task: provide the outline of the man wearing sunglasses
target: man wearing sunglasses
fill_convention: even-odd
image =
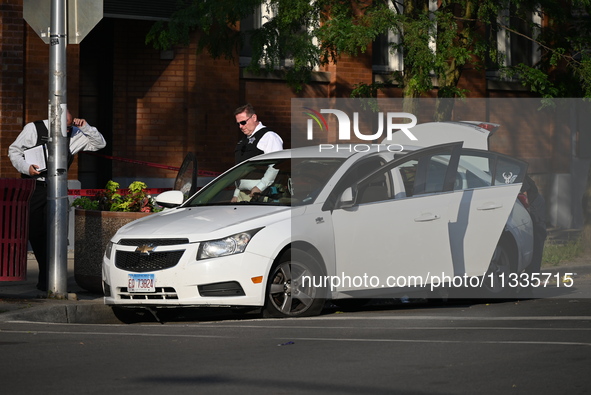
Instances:
[[[237,125],[244,135],[237,145],[235,151],[235,160],[237,164],[260,154],[278,151],[283,149],[283,141],[279,135],[263,125],[259,120],[251,104],[246,104],[236,109],[234,113]]]
[[[238,127],[244,135],[235,148],[235,160],[237,164],[258,155],[283,150],[283,141],[279,135],[263,125],[259,120],[251,104],[246,104],[236,109],[234,113]],[[260,193],[272,183],[277,173],[274,168],[269,170],[262,179],[254,182],[255,186],[249,186],[249,191],[245,192],[248,199],[252,198],[255,194]],[[240,200],[240,189],[237,188],[231,202],[236,202]]]

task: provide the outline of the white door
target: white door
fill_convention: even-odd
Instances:
[[[427,148],[408,154],[404,158],[391,162],[369,176],[351,184],[355,197],[354,204],[337,206],[332,213],[332,223],[334,228],[336,256],[336,274],[341,280],[337,291],[344,292],[421,285],[427,284],[432,276],[453,275],[453,268],[448,223],[456,215],[453,187],[449,180],[455,172],[461,143]],[[441,166],[432,166],[435,158]]]
[[[528,167],[525,162],[499,154],[485,151],[463,149],[460,157],[454,194],[458,203],[457,217],[450,222],[450,233],[455,275],[482,276],[488,268],[495,248],[498,242],[508,218],[515,203]]]
[[[430,282],[449,281],[455,275],[484,275],[495,247],[515,201],[526,168],[523,162],[485,151],[461,150],[461,142],[423,149],[391,162],[364,178],[351,184],[355,203],[337,205],[332,212],[332,222],[335,238],[336,274],[339,278],[337,291],[346,292],[395,287],[424,286]]]

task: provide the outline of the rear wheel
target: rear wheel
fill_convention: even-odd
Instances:
[[[272,268],[269,276],[264,313],[264,317],[292,317],[311,316],[320,314],[325,302],[324,288],[314,286],[314,279],[317,283],[322,273],[319,263],[308,253],[298,250],[288,250]]]
[[[508,285],[511,278],[510,274],[513,272],[510,257],[509,251],[505,243],[499,243],[496,247],[488,269],[483,282],[483,287],[486,297],[507,297],[513,295],[515,290]]]

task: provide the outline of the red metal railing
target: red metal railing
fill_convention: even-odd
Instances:
[[[21,281],[26,279],[29,207],[29,202],[35,187],[35,181],[32,179],[0,179],[0,281]]]

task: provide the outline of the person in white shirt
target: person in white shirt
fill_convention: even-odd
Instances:
[[[283,141],[279,135],[265,126],[259,121],[252,104],[247,104],[237,108],[234,112],[237,124],[244,135],[235,148],[235,161],[237,164],[258,155],[283,150]],[[251,197],[256,193],[260,193],[272,183],[277,173],[274,169],[270,169],[261,180],[243,180],[240,184],[250,190],[245,194]],[[241,187],[236,189],[232,201],[237,202]]]
[[[24,150],[47,143],[49,120],[27,123],[8,150],[8,154],[14,168],[21,173],[22,178],[34,178],[37,182],[29,204],[29,240],[39,266],[37,289],[47,292],[48,284],[47,228],[47,198],[46,171],[40,171],[40,165],[28,163],[25,159]],[[73,118],[68,109],[67,119],[69,146],[68,167],[73,159],[73,155],[81,151],[96,151],[106,146],[106,142],[103,136],[95,127],[91,126],[83,118]]]

